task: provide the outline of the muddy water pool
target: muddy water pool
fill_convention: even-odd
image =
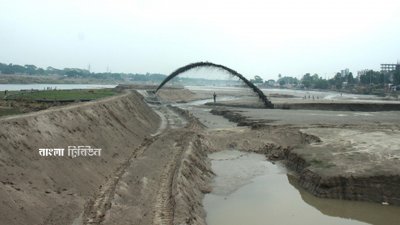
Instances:
[[[400,224],[400,207],[388,206],[372,203],[326,199],[317,198],[306,192],[297,186],[294,176],[290,175],[282,165],[269,162],[263,155],[232,150],[226,150],[208,155],[212,161],[212,167],[216,175],[213,182],[213,191],[205,196],[204,205],[207,214],[206,218],[208,225],[259,225],[263,224],[286,225],[321,225],[353,225],[360,224],[391,225]]]

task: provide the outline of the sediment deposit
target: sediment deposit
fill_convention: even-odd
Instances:
[[[128,93],[122,95],[93,102],[83,103],[45,110],[39,112],[0,119],[0,183],[0,212],[1,224],[70,224],[82,214],[86,199],[90,198],[119,166],[124,163],[134,149],[140,145],[146,136],[156,131],[160,118],[142,101],[142,97],[136,93]],[[64,157],[43,157],[39,155],[38,148],[66,148],[79,145],[101,148],[101,157],[83,157],[71,158],[66,156],[66,151]]]

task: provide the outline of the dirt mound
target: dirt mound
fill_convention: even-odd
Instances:
[[[159,116],[144,103],[141,96],[136,93],[129,93],[97,101],[71,105],[64,107],[54,108],[34,113],[0,119],[0,180],[0,212],[1,224],[71,224],[74,220],[78,221],[82,213],[85,200],[100,188],[105,181],[126,159],[148,134],[155,132],[160,121]],[[91,146],[95,148],[102,148],[101,157],[83,157],[69,158],[66,153],[68,146]],[[39,148],[65,148],[64,157],[43,157],[39,155]]]
[[[359,127],[350,128],[314,128],[304,129],[303,132],[320,136],[321,142],[302,148],[295,149],[288,156],[288,166],[299,173],[298,181],[301,186],[316,196],[327,198],[335,198],[353,200],[371,201],[380,203],[385,202],[389,204],[400,205],[399,195],[400,179],[400,169],[398,166],[400,155],[398,151],[400,132],[389,128],[372,126],[368,129]]]

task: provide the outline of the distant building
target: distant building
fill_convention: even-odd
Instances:
[[[343,70],[341,70],[341,77],[345,77],[349,75],[350,73],[349,69],[347,68]]]
[[[381,64],[381,72],[390,72],[396,70],[400,70],[400,64],[399,62],[396,64]]]

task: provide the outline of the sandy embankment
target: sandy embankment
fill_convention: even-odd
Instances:
[[[159,115],[146,104],[140,94],[134,92],[93,102],[71,105],[28,114],[0,119],[0,146],[0,224],[52,224],[56,225],[67,224],[79,225],[88,224],[205,224],[205,214],[201,203],[204,193],[210,191],[209,184],[212,174],[206,153],[209,149],[209,145],[203,133],[203,127],[190,113],[171,107],[159,106]],[[64,157],[40,157],[38,148],[66,148],[72,145],[84,145],[102,149],[101,157],[86,157],[68,158],[66,152]]]
[[[156,131],[160,120],[159,116],[146,105],[138,93],[130,93],[97,101],[56,108],[29,114],[0,119],[0,169],[0,224],[71,224],[83,211],[85,202],[126,159],[131,154],[132,150],[140,144],[147,135]],[[90,146],[102,149],[101,157],[87,157],[69,158],[65,149],[64,157],[40,157],[38,148],[66,148],[78,145]]]

